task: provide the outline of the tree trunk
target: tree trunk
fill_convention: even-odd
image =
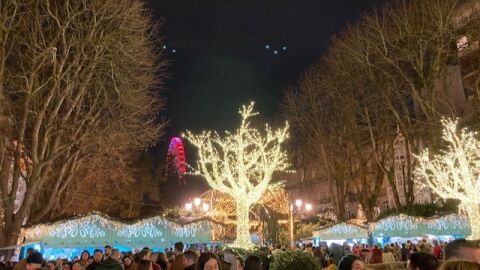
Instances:
[[[399,196],[396,182],[394,170],[393,165],[388,172],[386,176],[393,194],[395,204],[397,211],[402,207]]]
[[[471,240],[475,240],[480,239],[480,205],[476,204],[465,204],[465,209],[469,217],[472,233],[469,238]]]
[[[236,226],[236,239],[233,245],[239,247],[247,249],[253,246],[250,236],[249,215],[250,205],[243,200],[237,198],[236,203],[236,213],[237,217]]]
[[[13,228],[9,231],[4,231],[1,236],[0,239],[0,247],[15,246],[17,243],[20,232],[20,227],[18,228]],[[10,259],[14,254],[15,249],[6,249],[0,251],[0,254],[5,256],[6,261],[10,260]]]

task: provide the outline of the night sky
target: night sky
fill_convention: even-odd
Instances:
[[[147,5],[157,21],[164,21],[161,31],[170,65],[168,70],[169,76],[164,93],[168,106],[164,114],[171,122],[162,141],[152,152],[157,157],[164,157],[169,138],[189,129],[195,131],[214,129],[219,131],[236,128],[239,120],[237,110],[239,106],[253,100],[257,102],[256,108],[269,121],[278,120],[281,100],[286,87],[295,83],[304,70],[319,59],[322,53],[328,46],[333,35],[342,31],[346,24],[359,18],[361,14],[384,2],[383,0],[228,0],[147,0]],[[195,164],[195,160],[187,160],[191,165]],[[194,155],[188,155],[188,159],[195,159]]]

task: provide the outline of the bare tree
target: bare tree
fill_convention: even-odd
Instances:
[[[392,189],[397,207],[401,204],[395,178],[394,148],[396,137],[402,135],[405,139],[406,162],[403,170],[406,204],[414,203],[414,187],[413,170],[415,163],[412,153],[419,152],[425,144],[435,146],[439,140],[440,118],[444,115],[459,115],[467,113],[465,108],[455,103],[449,86],[452,68],[457,62],[457,51],[453,45],[460,32],[452,24],[456,12],[462,3],[455,0],[431,0],[421,1],[405,0],[385,7],[366,16],[333,39],[331,47],[316,65],[306,72],[300,80],[296,90],[287,93],[286,113],[292,124],[293,132],[301,134],[316,146],[329,146],[335,149],[342,149],[341,153],[329,152],[329,160],[321,161],[330,168],[335,168],[328,164],[337,158],[349,166],[347,172],[353,181],[348,185],[355,185],[369,219],[373,217],[373,211],[382,182],[386,179]],[[338,140],[330,140],[324,135],[329,132]],[[342,128],[331,129],[336,125]]]
[[[162,104],[152,90],[163,65],[160,56],[153,50],[152,25],[141,2],[128,0],[74,1],[30,0],[25,1],[7,0],[0,3],[0,20],[4,20],[0,27],[0,93],[9,105],[6,117],[9,121],[9,133],[2,139],[2,165],[0,173],[1,220],[0,245],[14,244],[22,223],[40,221],[58,202],[60,196],[68,187],[83,161],[96,154],[109,155],[111,149],[120,149],[121,153],[141,149],[155,142],[163,129],[157,118],[158,111]],[[15,202],[21,185],[26,187],[23,200]]]

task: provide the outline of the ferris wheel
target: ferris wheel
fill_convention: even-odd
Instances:
[[[186,157],[185,152],[183,141],[178,137],[173,137],[170,142],[167,155],[167,175],[173,175],[178,176],[180,182],[184,184],[184,177],[187,171]]]

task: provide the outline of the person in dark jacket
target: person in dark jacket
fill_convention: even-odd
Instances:
[[[111,252],[110,256],[104,260],[98,265],[97,265],[95,270],[123,270],[120,259],[121,255],[118,249],[113,249]]]
[[[407,267],[407,270],[437,270],[439,266],[439,262],[438,261],[433,255],[434,254],[423,252],[417,252],[409,255]]]
[[[402,243],[402,247],[400,251],[401,255],[400,257],[400,261],[406,261],[408,260],[409,252],[409,251],[405,243]]]
[[[100,249],[96,249],[94,252],[93,258],[93,262],[87,266],[86,270],[96,270],[97,268],[101,263],[103,259],[103,254],[101,250]]]

